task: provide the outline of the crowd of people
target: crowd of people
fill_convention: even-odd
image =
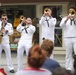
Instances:
[[[0,24],[0,60],[1,58],[2,49],[3,51],[4,49],[6,56],[8,69],[10,73],[14,73],[16,74],[14,75],[31,75],[29,74],[35,75],[76,75],[76,13],[75,15],[76,11],[76,8],[75,7],[71,7],[70,6],[69,11],[70,14],[69,14],[63,18],[62,19],[60,25],[61,29],[62,28],[64,32],[63,38],[64,36],[64,40],[66,51],[66,66],[67,67],[63,68],[62,67],[55,59],[54,61],[53,55],[54,57],[53,53],[54,47],[54,39],[55,41],[54,36],[55,26],[57,21],[55,17],[54,19],[52,16],[52,10],[49,8],[45,8],[44,11],[43,15],[40,20],[39,23],[42,27],[42,35],[41,39],[42,39],[41,45],[37,44],[33,45],[32,43],[32,39],[34,34],[36,31],[36,27],[33,25],[32,20],[30,17],[26,18],[26,17],[23,18],[20,23],[17,27],[16,30],[21,33],[21,35],[20,39],[15,42],[18,42],[17,53],[17,61],[18,65],[17,72],[15,73],[14,68],[12,61],[11,55],[9,36],[10,36],[14,33],[12,24],[8,22],[8,18],[7,14],[2,14]],[[24,51],[26,52],[27,60],[27,67],[23,68],[22,67],[22,60]],[[7,75],[2,67],[0,70],[0,75]],[[72,52],[74,49],[74,63],[72,63]],[[74,74],[72,72],[72,67],[74,67]]]

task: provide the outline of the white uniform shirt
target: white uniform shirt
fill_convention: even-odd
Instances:
[[[53,41],[54,43],[54,31],[56,23],[56,18],[50,17],[51,18],[47,18],[48,22],[46,21],[46,17],[42,16],[40,22],[41,27],[42,25],[42,38],[49,39]],[[48,25],[49,23],[49,27]]]
[[[13,33],[13,29],[12,24],[7,22],[4,28],[4,29],[8,31],[6,35],[6,33],[3,34],[2,43],[3,44],[5,44],[9,43],[9,35],[12,35]],[[0,22],[0,31],[2,27],[2,22]]]
[[[35,30],[35,26],[31,25],[27,26],[22,26],[22,24],[19,24],[16,30],[20,32],[21,32],[21,37],[19,41],[19,43],[23,42],[22,43],[28,42],[26,43],[32,43],[32,41],[33,33],[34,33],[36,29]],[[26,28],[26,29],[25,30],[25,28]]]
[[[23,70],[18,71],[15,75],[52,75],[52,73],[51,72],[47,70],[42,70],[44,69],[40,70],[36,70],[30,69],[32,70],[25,69]]]
[[[72,22],[72,26],[71,24],[71,20],[70,19],[66,22],[65,23],[66,17],[64,17],[61,22],[60,25],[61,29],[62,27],[64,31],[64,37],[76,37],[76,24],[74,24],[73,20]]]

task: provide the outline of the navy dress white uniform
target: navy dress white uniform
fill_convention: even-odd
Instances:
[[[9,70],[15,69],[14,68],[12,62],[11,55],[10,44],[9,40],[9,36],[13,34],[13,29],[12,24],[7,22],[4,27],[5,30],[7,30],[7,33],[3,33],[2,40],[2,41],[0,45],[0,57],[1,59],[1,55],[3,48],[4,50],[6,55],[7,63]],[[2,27],[2,22],[0,22],[0,32]],[[0,40],[1,40],[1,39],[0,38]],[[1,60],[0,59],[0,61],[1,61]]]
[[[30,48],[32,45],[32,38],[35,31],[35,26],[34,26],[31,24],[27,25],[29,26],[25,25],[27,26],[22,26],[22,24],[19,24],[17,28],[17,31],[21,32],[21,36],[19,41],[18,44],[17,56],[18,60],[18,69],[19,71],[22,67],[22,61],[24,50],[26,50],[26,55],[28,55],[28,52]]]
[[[56,23],[56,18],[51,17],[53,16],[50,17],[42,16],[40,22],[41,27],[42,25],[42,39],[49,39],[53,41],[54,43],[54,31]]]
[[[56,18],[54,18],[51,16],[52,17],[42,16],[40,22],[41,27],[42,25],[42,41],[44,39],[48,39],[53,41],[54,44],[54,35],[56,22]],[[53,51],[50,57],[51,58],[53,59]]]
[[[70,20],[72,19],[68,19],[66,22],[67,16],[63,18],[60,24],[60,27],[63,28],[64,34],[63,33],[64,38],[64,42],[66,50],[66,69],[71,70],[72,68],[72,61],[73,63],[72,56],[72,49],[74,49],[75,56],[76,54],[76,25],[75,20],[73,21]]]

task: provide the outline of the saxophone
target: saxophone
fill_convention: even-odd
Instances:
[[[1,27],[0,36],[0,45],[2,43],[2,39],[4,34],[2,31],[4,28],[3,22],[1,26],[3,27]]]

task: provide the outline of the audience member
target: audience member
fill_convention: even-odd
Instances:
[[[55,69],[52,74],[53,75],[72,75],[74,74],[70,71],[65,69],[66,68],[58,67],[60,68]]]
[[[12,24],[8,22],[8,18],[7,14],[2,14],[1,16],[0,29],[0,65],[1,63],[1,59],[2,51],[4,50],[6,57],[8,69],[10,73],[14,73],[15,71],[14,72],[14,67],[12,61],[11,53],[10,44],[10,36],[14,33]]]
[[[43,64],[46,58],[46,57],[42,48],[38,45],[31,47],[28,54],[27,65],[27,67],[26,68],[19,71],[14,75],[51,75],[51,72],[49,70],[43,69],[41,67]]]
[[[36,29],[35,26],[32,25],[32,19],[30,18],[25,19],[27,18],[23,18],[22,22],[18,25],[16,29],[17,29],[17,31],[21,33],[21,36],[18,43],[17,53],[18,67],[17,71],[21,70],[22,68],[22,64],[23,64],[22,60],[24,51],[26,51],[26,55],[28,56],[29,49],[32,47],[32,38],[34,33]]]
[[[5,71],[4,72],[4,68],[0,68],[0,75],[7,75]]]
[[[42,67],[47,69],[51,71],[51,72],[57,68],[60,67],[60,64],[56,61],[52,59],[50,59],[50,54],[51,56],[54,46],[54,45],[52,41],[48,39],[47,39],[43,40],[43,41],[41,45],[42,50],[43,49],[46,56],[46,59]]]

